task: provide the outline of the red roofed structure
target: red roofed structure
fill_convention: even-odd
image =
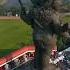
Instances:
[[[26,62],[32,58],[34,57],[35,48],[34,45],[31,45],[31,46],[26,46],[14,52],[13,52],[8,55],[2,58],[0,58],[0,70],[7,70],[7,68],[9,68],[9,64],[12,68],[10,68],[10,70],[13,68],[14,68],[20,65],[19,64],[24,63]],[[12,67],[13,62],[15,65],[13,65],[13,66],[15,66],[15,67]],[[18,65],[16,65],[17,63]],[[17,60],[19,60],[17,61]],[[18,63],[19,62],[19,64]],[[30,57],[31,57],[31,58]],[[29,58],[30,58],[30,59]],[[11,63],[12,63],[12,64]],[[10,64],[11,64],[11,65]],[[15,66],[16,65],[16,66]]]

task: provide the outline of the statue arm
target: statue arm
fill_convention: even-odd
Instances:
[[[21,19],[25,21],[27,24],[32,25],[32,24],[33,19],[31,14],[28,10],[28,13],[26,13],[26,10],[21,1],[22,0],[18,0],[21,8],[21,12],[20,15]]]

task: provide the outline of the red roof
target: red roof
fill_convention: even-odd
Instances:
[[[32,46],[26,46],[14,52],[13,52],[10,54],[2,58],[0,58],[0,66],[5,63],[9,61],[18,56],[26,52],[27,51],[31,51],[35,50],[35,49],[34,45],[30,45]]]

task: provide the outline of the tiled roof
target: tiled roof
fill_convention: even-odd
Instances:
[[[6,63],[14,59],[15,58],[19,57],[18,56],[23,54],[27,52],[28,51],[35,51],[35,49],[34,45],[30,45],[32,46],[25,46],[22,48],[14,52],[13,52],[10,54],[2,58],[0,58],[0,67]]]

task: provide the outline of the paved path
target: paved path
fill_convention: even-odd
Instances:
[[[11,16],[0,16],[0,20],[5,20],[3,19],[9,20],[7,19],[12,19],[17,20],[15,19],[19,20],[20,18],[21,17]]]

